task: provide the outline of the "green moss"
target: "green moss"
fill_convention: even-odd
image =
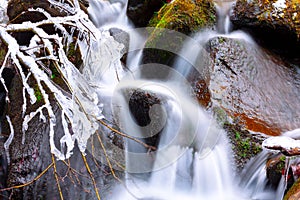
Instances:
[[[261,143],[258,139],[254,138],[252,134],[245,130],[244,130],[239,126],[231,124],[227,122],[226,121],[222,127],[226,130],[232,145],[232,147],[237,164],[238,162],[238,167],[242,168],[241,162],[245,162],[262,151]]]
[[[214,25],[216,20],[215,13],[215,8],[212,1],[206,0],[194,0],[196,1],[188,0],[176,0],[169,4],[165,4],[155,16],[149,21],[149,26],[153,27],[162,28],[166,28],[179,31],[188,34],[192,32],[195,32],[202,28]]]
[[[0,63],[2,63],[5,57],[7,52],[6,49],[2,49],[1,47],[0,52]]]
[[[279,159],[279,164],[278,162],[276,169],[277,167],[276,171],[279,173],[282,173],[282,171],[285,167],[285,163],[286,157],[285,156],[281,156]]]
[[[41,92],[37,84],[34,86],[34,94],[36,98],[38,103],[42,101],[43,99],[42,93]]]

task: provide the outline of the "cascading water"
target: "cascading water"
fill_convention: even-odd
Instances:
[[[231,30],[230,13],[231,8],[234,2],[235,1],[230,0],[226,0],[222,1],[216,1],[217,12],[218,20],[216,26],[218,32],[224,34],[228,34]]]
[[[125,181],[126,189],[122,185],[117,186],[113,195],[108,195],[107,199],[190,199],[233,200],[250,199],[269,200],[274,199],[274,191],[266,187],[265,171],[263,168],[265,160],[265,154],[261,154],[261,157],[257,157],[255,163],[250,165],[244,178],[238,186],[238,178],[236,178],[229,144],[224,131],[220,129],[209,114],[190,97],[190,88],[186,82],[186,78],[191,72],[183,63],[181,59],[177,59],[172,69],[159,66],[159,76],[165,69],[166,75],[159,79],[156,72],[145,78],[142,70],[147,67],[148,73],[151,66],[140,66],[141,52],[137,55],[127,57],[130,69],[130,76],[125,76],[126,72],[119,64],[117,72],[119,77],[115,81],[105,84],[110,90],[109,94],[103,95],[108,98],[107,102],[112,102],[113,109],[112,113],[116,116],[122,130],[134,137],[138,137],[142,143],[152,134],[154,128],[154,133],[159,135],[159,142],[157,151],[150,151],[135,141],[126,140],[126,177]],[[138,89],[142,90],[146,94],[156,94],[161,103],[151,107],[154,115],[149,114],[157,125],[145,127],[137,126],[130,112],[129,102],[133,92]],[[218,2],[218,15],[217,32],[202,32],[196,35],[195,39],[201,47],[212,37],[222,34],[228,34],[230,30],[229,12],[232,2]],[[199,54],[205,55],[201,48],[196,52],[190,47],[192,43],[187,43],[182,47],[181,54],[188,58],[190,66],[204,66],[199,64]],[[110,4],[102,1],[98,6],[104,6],[109,13],[104,16],[114,18],[109,14],[116,15],[124,13],[123,2]],[[102,28],[108,24],[94,11],[89,11],[97,25]],[[251,41],[246,35],[235,32],[226,37],[238,37],[242,35],[244,40]],[[113,69],[108,72],[103,72],[102,76],[111,78],[117,71]],[[110,25],[116,23],[120,23],[127,27],[129,23],[116,20],[109,21]],[[139,49],[130,45],[129,51]],[[199,74],[205,76],[206,71]],[[141,38],[140,43],[145,42]],[[156,113],[159,117],[155,118]]]
[[[123,91],[127,89],[133,89],[142,87],[144,91],[154,93],[165,100],[163,107],[167,117],[163,129],[160,133],[160,140],[157,151],[153,152],[141,151],[141,145],[134,143],[128,143],[136,147],[129,146],[127,157],[127,171],[130,172],[126,182],[129,192],[125,190],[114,198],[119,199],[205,199],[226,199],[231,200],[238,199],[242,199],[242,194],[238,194],[238,190],[233,181],[233,172],[231,167],[229,145],[223,131],[217,128],[211,117],[208,116],[203,109],[198,106],[196,102],[186,94],[182,93],[187,90],[172,81],[165,82],[150,80],[144,80],[139,83],[136,80],[132,81],[127,80],[125,85],[118,89],[118,91]],[[126,127],[125,130],[129,133],[135,133],[139,132],[139,128],[131,124],[128,114],[130,109],[126,109],[120,113],[120,117]],[[150,177],[136,177],[134,173],[145,173],[151,172]],[[121,100],[118,105],[126,105],[128,100],[122,99],[122,95],[120,95]],[[145,128],[144,130],[138,134],[145,134]],[[174,80],[181,80],[177,76]],[[176,72],[170,76],[176,76]],[[115,94],[115,98],[119,97]]]

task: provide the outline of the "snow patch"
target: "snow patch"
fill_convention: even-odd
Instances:
[[[281,12],[287,7],[286,4],[285,0],[280,0],[276,1],[276,2],[272,4],[274,6],[275,10]]]

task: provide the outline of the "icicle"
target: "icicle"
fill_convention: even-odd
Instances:
[[[21,24],[10,24],[5,27],[0,27],[0,35],[4,41],[8,44],[8,52],[6,58],[10,55],[20,74],[23,86],[23,101],[22,112],[24,116],[22,131],[23,135],[22,142],[25,143],[25,134],[28,128],[30,121],[39,113],[41,121],[46,122],[46,118],[42,112],[47,112],[49,127],[50,144],[51,152],[59,159],[69,158],[72,154],[75,140],[77,140],[80,151],[84,153],[89,138],[98,128],[98,120],[103,118],[101,104],[96,93],[90,84],[72,63],[68,59],[63,49],[65,44],[68,45],[73,41],[74,27],[70,35],[64,26],[76,27],[80,36],[92,43],[98,39],[101,35],[88,18],[87,14],[80,10],[78,1],[74,1],[76,6],[72,7],[66,3],[49,0],[50,4],[62,8],[73,15],[61,17],[53,17],[43,9],[39,8],[35,9],[29,9],[29,11],[36,11],[45,15],[47,19],[35,23],[29,22],[25,22]],[[60,64],[59,71],[64,80],[68,80],[67,84],[72,94],[72,98],[64,94],[59,87],[54,84],[49,78],[47,71],[47,67],[42,65],[40,61],[45,59],[57,60]],[[61,146],[60,150],[56,147],[54,142],[55,136],[54,128],[56,125],[56,119],[54,111],[50,103],[49,97],[42,85],[42,82],[52,92],[62,112],[62,123],[64,135],[60,138]],[[34,78],[41,93],[45,104],[27,115],[25,115],[27,106],[26,99],[26,93],[29,94],[31,103],[37,102],[34,94],[34,90],[28,84],[29,77]],[[17,42],[8,32],[11,31],[23,30],[29,29],[36,34],[30,41],[29,47],[20,48]],[[54,27],[61,31],[63,35],[62,38],[57,35],[48,35],[42,28],[38,28],[44,24],[54,24]],[[76,48],[80,48],[81,52],[87,52],[88,48],[88,44],[78,40],[76,42]],[[41,47],[45,49],[51,54],[45,57],[37,57]],[[21,62],[30,70],[26,77],[21,66]],[[53,41],[58,47],[58,52],[53,46]],[[84,61],[86,59],[85,55],[81,54]],[[70,126],[72,128],[73,136],[71,133]],[[68,148],[64,152],[64,146]],[[93,41],[92,37],[96,37]],[[2,78],[0,82],[4,82]]]
[[[11,144],[14,137],[14,129],[11,121],[9,116],[6,116],[7,121],[9,125],[10,130],[10,134],[9,137],[4,144],[4,146],[5,150],[8,163],[8,164],[10,163],[10,159],[9,148],[10,144]]]

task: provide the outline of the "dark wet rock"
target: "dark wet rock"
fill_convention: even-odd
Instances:
[[[7,180],[7,176],[8,168],[7,170],[8,165],[5,153],[4,145],[5,141],[6,138],[2,137],[1,133],[0,135],[0,189],[6,188],[7,186],[6,182]],[[8,198],[9,194],[7,191],[3,191],[5,192],[0,192],[0,200]]]
[[[9,62],[3,67],[5,67],[0,75],[4,80],[5,84],[5,86],[0,82],[0,120],[2,118],[6,101],[5,102],[6,95],[5,88],[6,87],[8,90],[10,87],[11,82],[15,74],[15,71],[13,70],[13,66],[9,64],[11,62]],[[3,43],[1,39],[0,40],[0,66],[2,66],[7,52],[7,46]]]
[[[39,12],[35,12],[33,11],[29,12],[28,9],[32,9],[41,8],[52,15],[53,16],[66,16],[67,14],[65,11],[55,8],[46,0],[10,0],[8,3],[7,14],[11,23],[19,23],[25,21],[31,21],[33,22],[40,21],[47,18],[44,15]]]
[[[286,173],[285,164],[286,157],[282,155],[276,155],[268,160],[266,164],[266,174],[270,185],[275,189],[277,188],[281,178]],[[288,179],[287,188],[290,188],[294,182],[292,171],[290,168],[288,171]]]
[[[130,99],[129,102],[129,108],[136,122],[139,126],[146,126],[150,124],[151,120],[149,115],[150,107],[156,104],[160,104],[160,100],[152,94],[150,93],[137,90],[132,94]]]
[[[213,63],[211,71],[209,87],[211,95],[212,107],[216,106],[221,108],[241,125],[245,127],[246,129],[271,135],[277,135],[284,131],[296,129],[300,126],[300,118],[298,110],[300,110],[299,104],[294,102],[300,102],[300,75],[295,68],[279,59],[270,53],[257,48],[256,45],[246,42],[242,39],[234,39],[217,37],[210,40],[208,47]]]
[[[79,3],[83,6],[87,8],[89,5],[89,1],[87,0],[79,0]]]
[[[169,4],[165,4],[154,17],[150,20],[149,26],[160,28],[166,28],[174,30],[179,31],[185,34],[189,34],[197,31],[201,29],[211,27],[215,24],[216,20],[216,12],[215,7],[212,1],[208,0],[198,0],[194,1],[190,0],[175,0]]]
[[[300,41],[300,15],[299,11],[300,7],[299,1],[289,0],[284,1],[278,0],[267,1],[261,0],[255,0],[251,1],[243,0],[238,0],[235,5],[232,13],[231,20],[236,27],[236,28],[240,28],[245,29],[252,33],[258,41],[262,44],[287,57],[294,59],[299,63]]]
[[[45,0],[10,0],[8,1],[7,14],[9,18],[11,24],[12,23],[20,23],[24,21],[28,21],[35,22],[40,21],[47,18],[41,12],[35,11],[29,11],[29,9],[34,9],[41,8],[43,9],[52,16],[54,17],[61,16],[67,16],[69,13],[70,15],[69,11],[58,6],[53,6],[49,1]],[[81,8],[85,10],[89,3],[85,0],[79,0],[79,1]]]
[[[127,10],[127,14],[130,20],[138,27],[146,27],[154,13],[158,11],[164,4],[165,1],[161,0],[129,0],[128,3]]]
[[[13,78],[15,74],[15,71],[13,69],[9,68],[5,68],[0,76],[4,79],[6,88],[9,89]],[[7,95],[3,85],[0,82],[0,120],[3,115],[6,102],[5,97],[6,99],[6,95]]]
[[[150,129],[148,130],[156,130],[155,125],[159,126],[162,121],[163,121],[162,117],[162,113],[158,111],[153,113],[149,111],[155,107],[152,106],[159,105],[162,103],[158,96],[154,94],[153,93],[141,90],[135,90],[130,97],[129,102],[129,109],[137,125],[141,127],[152,126],[148,128]],[[153,135],[152,134],[146,137],[145,140],[147,144],[153,146],[157,146],[158,142],[159,134],[160,133],[155,131]]]

